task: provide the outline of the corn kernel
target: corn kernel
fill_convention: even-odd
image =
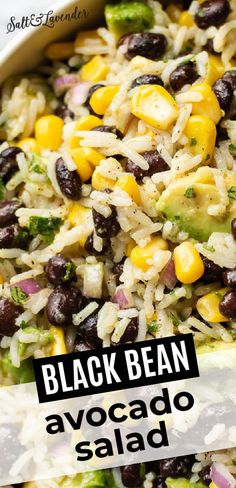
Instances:
[[[52,60],[61,60],[66,59],[72,56],[75,52],[75,46],[73,42],[69,42],[65,43],[54,43],[48,46],[45,52],[46,57]]]
[[[101,119],[95,116],[91,115],[87,115],[79,118],[75,125],[72,136],[70,137],[69,142],[68,144],[70,149],[74,149],[79,147],[81,139],[77,136],[75,135],[76,131],[81,131],[86,130],[84,131],[89,131],[98,126],[101,125]]]
[[[203,115],[210,118],[217,125],[222,116],[222,112],[218,101],[215,94],[211,88],[212,87],[208,84],[204,82],[202,83],[196,84],[191,87],[189,91],[194,91],[192,92],[199,93],[203,98],[199,101],[192,101],[192,115]]]
[[[76,152],[79,153],[80,151],[81,156],[88,160],[89,163],[94,167],[98,166],[100,163],[104,158],[104,156],[100,153],[94,149],[89,147],[82,147]]]
[[[136,245],[135,241],[132,238],[131,240],[127,245],[125,251],[125,253],[126,257],[130,257],[131,252],[134,248]]]
[[[70,153],[75,164],[79,175],[81,178],[82,182],[86,182],[87,181],[91,178],[93,171],[93,169],[91,165],[85,157],[81,153],[81,149],[83,148],[78,148],[70,151]]]
[[[40,147],[36,139],[34,138],[24,138],[17,143],[17,146],[21,148],[23,151],[37,153],[35,154],[40,154]]]
[[[50,328],[50,332],[52,333],[54,337],[54,341],[52,344],[51,351],[51,355],[53,356],[61,354],[66,354],[67,352],[67,350],[65,342],[65,337],[63,329],[59,327],[51,326]]]
[[[194,22],[193,18],[188,11],[183,11],[180,16],[178,20],[179,25],[183,26],[190,27],[194,26]]]
[[[4,283],[4,279],[1,273],[0,276],[0,284],[2,285]]]
[[[208,64],[206,77],[204,81],[210,85],[213,85],[215,81],[222,77],[224,73],[225,69],[220,57],[218,56],[213,55],[209,55],[208,60]]]
[[[147,271],[149,268],[151,264],[148,262],[153,259],[155,254],[158,250],[166,250],[168,249],[168,245],[166,241],[161,237],[155,237],[151,239],[151,240],[146,246],[142,248],[140,246],[136,245],[132,251],[131,250],[130,258],[134,266],[135,266],[143,270],[143,271]]]
[[[32,481],[28,482],[25,482],[23,486],[23,488],[37,488],[36,483]]]
[[[179,21],[178,20],[181,14],[181,11],[179,7],[173,3],[170,3],[166,9],[166,12],[169,17],[170,17],[171,21],[175,23]]]
[[[55,151],[59,148],[62,143],[63,124],[63,120],[59,117],[54,115],[47,115],[41,117],[36,121],[35,126],[35,137],[38,143],[44,148],[51,149],[49,150]]]
[[[209,118],[205,116],[201,115],[194,115],[189,118],[187,123],[185,127],[185,135],[188,137],[189,141],[188,143],[193,154],[196,155],[200,154],[202,157],[202,161],[208,164],[211,162],[214,152],[217,132],[216,131],[216,127],[213,121]]]
[[[101,175],[97,169],[94,170],[92,177],[92,186],[95,190],[100,191],[102,191],[108,188],[112,190],[115,184],[115,181],[107,178]]]
[[[122,175],[118,180],[116,184],[116,186],[117,186],[127,193],[137,205],[141,205],[141,199],[140,194],[139,187],[135,179],[132,175]]]
[[[229,320],[228,318],[224,317],[221,313],[219,309],[219,305],[223,297],[228,290],[228,288],[223,288],[223,289],[216,291],[211,292],[206,295],[201,297],[197,302],[196,307],[199,314],[204,320],[215,323],[218,322],[225,322]]]
[[[172,96],[168,93],[166,89],[161,86],[155,85],[144,85],[136,88],[131,100],[131,112],[137,117],[143,120],[154,127],[158,128],[162,130],[167,130],[174,122],[178,116],[178,107]]]
[[[181,283],[185,284],[189,284],[193,283],[199,279],[203,275],[204,271],[204,266],[203,262],[199,253],[195,247],[192,242],[184,242],[177,246],[174,250],[173,255],[174,261],[175,271],[177,278]]]
[[[75,51],[76,53],[80,53],[81,48],[82,50],[82,54],[84,54],[83,50],[86,48],[86,54],[89,55],[94,53],[94,47],[100,47],[105,46],[105,42],[102,37],[98,34],[96,30],[92,30],[88,31],[80,31],[75,40]],[[91,53],[89,49],[91,45]]]
[[[102,87],[95,91],[92,95],[90,99],[90,104],[95,113],[99,114],[100,115],[104,115],[106,111],[110,105],[114,97],[117,93],[119,90],[119,86],[105,86],[107,87]]]
[[[215,483],[211,482],[209,486],[209,488],[220,488],[218,487],[217,486]]]
[[[81,70],[81,77],[82,81],[86,81],[97,82],[105,79],[109,71],[109,66],[105,63],[103,58],[99,55],[98,55],[94,57],[88,62],[89,63],[84,64]]]
[[[70,208],[68,215],[68,219],[71,226],[78,226],[84,223],[85,221],[91,213],[91,209],[85,207],[78,203],[73,203]]]

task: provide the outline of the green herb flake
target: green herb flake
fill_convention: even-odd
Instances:
[[[228,147],[231,154],[236,157],[236,146],[233,144],[229,144],[229,146]]]
[[[32,156],[29,167],[29,171],[32,172],[39,174],[43,174],[45,171],[45,165],[42,158],[37,154],[33,153]]]
[[[189,187],[189,189],[188,187],[184,194],[185,197],[189,199],[194,198],[196,198],[196,193],[193,187]]]
[[[236,186],[232,186],[228,191],[228,194],[229,198],[234,199],[232,200],[236,200]]]
[[[215,252],[215,250],[214,246],[211,246],[207,244],[204,244],[203,247],[206,251],[214,253],[212,252]]]
[[[11,290],[11,296],[13,301],[18,304],[23,305],[25,302],[27,298],[27,295],[20,289],[22,288],[16,287],[12,287]]]
[[[31,216],[29,220],[29,232],[32,237],[37,237],[35,236],[41,235],[42,238],[45,243],[49,245],[53,242],[55,235],[55,234],[59,229],[62,223],[62,219],[56,217],[52,217],[48,218],[36,216]]]
[[[190,146],[193,147],[191,146],[196,146],[197,144],[197,140],[195,138],[191,138]]]
[[[63,281],[66,282],[70,280],[73,276],[75,272],[76,268],[75,264],[71,262],[70,264],[70,262],[66,264],[66,272],[64,276]]]
[[[2,180],[2,178],[0,178],[0,200],[2,200],[4,198],[5,188],[4,184]]]
[[[15,241],[16,247],[21,247],[22,243],[28,240],[28,230],[25,228],[19,228],[19,230],[15,238]]]
[[[175,327],[178,327],[179,323],[180,323],[178,318],[174,313],[170,312],[170,318],[172,322]]]
[[[152,322],[148,324],[148,332],[151,334],[156,333],[158,331],[159,327],[158,322],[155,320],[153,321]]]

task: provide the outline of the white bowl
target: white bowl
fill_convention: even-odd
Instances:
[[[54,27],[50,28],[45,26],[34,27],[30,27],[15,36],[9,43],[0,53],[0,84],[10,75],[26,72],[34,68],[40,63],[43,58],[43,53],[45,48],[49,43],[67,38],[70,34],[98,25],[102,18],[105,0],[61,0],[54,5],[49,7],[48,10],[53,10],[55,16],[64,13],[73,13],[76,6],[81,10],[85,9],[88,13],[88,17],[75,21],[68,21],[55,23]]]

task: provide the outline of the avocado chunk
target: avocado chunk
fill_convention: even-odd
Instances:
[[[219,205],[221,202],[221,197],[218,188],[217,188],[210,167],[201,168],[185,177],[177,179],[167,187],[159,199],[156,206],[158,214],[165,220],[169,220],[176,223],[179,229],[188,233],[190,237],[195,239],[200,242],[207,241],[210,235],[214,232],[222,232],[226,233],[231,231],[231,220],[236,217],[236,200],[230,198],[226,210],[222,215],[216,216],[208,214],[208,207],[212,205]],[[230,197],[230,190],[236,186],[236,178],[231,176],[225,176],[225,182]]]
[[[9,377],[13,384],[19,384],[26,383],[34,381],[34,374],[33,367],[31,359],[27,359],[21,362],[20,368],[15,367],[12,363],[8,351],[3,353],[3,354],[0,360],[0,369],[3,377]]]
[[[60,486],[62,488],[78,488],[76,487],[85,488],[102,488],[108,486],[106,483],[106,471],[104,470],[97,470],[79,474],[72,478],[71,477],[67,477]]]
[[[123,1],[115,5],[110,4],[106,5],[105,10],[105,16],[107,25],[109,30],[118,38],[125,34],[134,32],[138,32],[146,30],[151,28],[154,22],[154,15],[152,10],[146,3],[135,0],[133,1]]]
[[[194,483],[190,483],[190,480],[183,478],[167,478],[166,481],[167,488],[206,488],[206,486],[208,486],[201,482]]]

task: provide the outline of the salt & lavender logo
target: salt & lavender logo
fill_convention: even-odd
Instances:
[[[85,9],[79,9],[77,5],[73,12],[67,13],[63,13],[59,15],[54,14],[53,9],[45,13],[41,13],[37,14],[33,13],[29,15],[24,16],[17,20],[15,16],[11,16],[7,25],[7,34],[13,32],[17,30],[23,30],[29,27],[37,27],[42,25],[49,28],[53,28],[56,23],[61,22],[70,22],[78,20],[85,19],[89,16],[89,12]]]

